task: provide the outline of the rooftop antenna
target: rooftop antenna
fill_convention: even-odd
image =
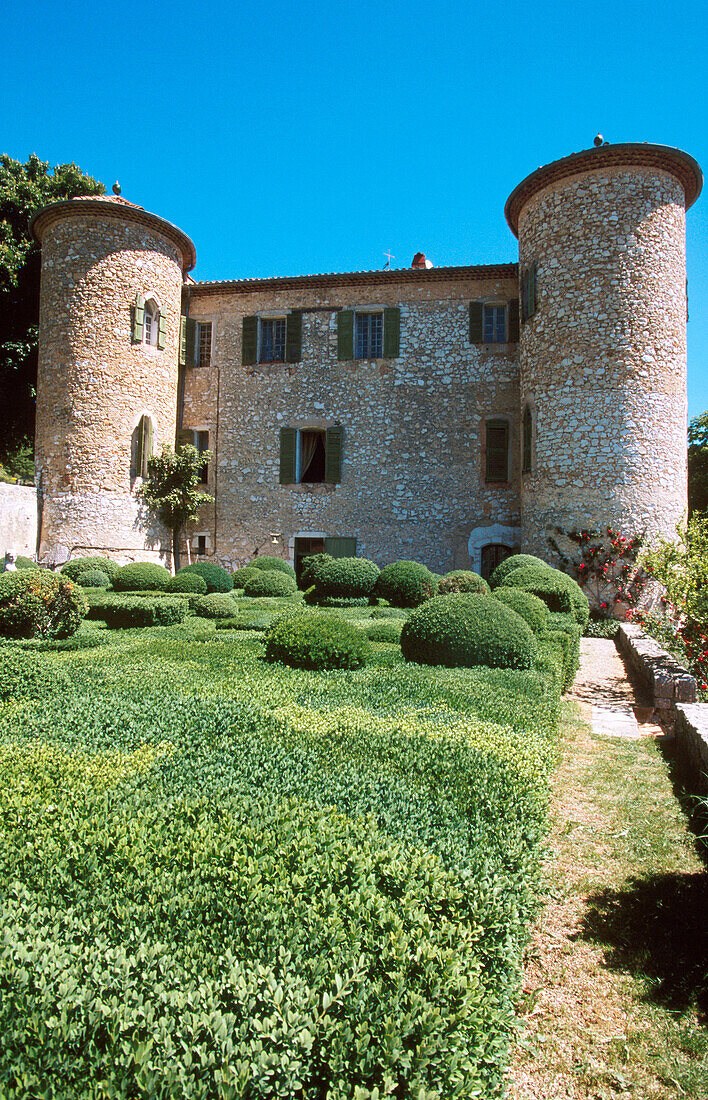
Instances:
[[[395,259],[395,256],[391,253],[389,248],[389,250],[382,253],[387,257],[387,261],[384,265],[384,270],[390,268],[392,259]]]
[[[120,185],[118,181],[116,180],[113,185],[112,188],[113,193],[117,196],[120,196],[122,190]]]

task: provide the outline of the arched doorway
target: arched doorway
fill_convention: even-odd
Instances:
[[[503,561],[513,553],[513,548],[500,543],[491,543],[481,547],[481,576],[487,581],[496,567]]]

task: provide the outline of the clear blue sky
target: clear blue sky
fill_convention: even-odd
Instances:
[[[438,265],[513,261],[518,247],[503,217],[504,202],[515,185],[537,166],[590,145],[598,130],[610,141],[648,141],[682,147],[708,169],[708,118],[705,88],[708,12],[704,3],[602,0],[590,4],[409,0],[336,4],[315,0],[256,2],[51,0],[7,0],[2,4],[3,132],[0,150],[24,161],[31,151],[53,164],[72,160],[109,187],[118,177],[125,197],[179,224],[196,242],[200,280],[378,268],[390,248],[396,266],[408,266],[415,251],[422,250]],[[689,289],[689,416],[708,410],[708,189],[687,217]]]

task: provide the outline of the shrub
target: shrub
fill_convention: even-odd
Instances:
[[[67,693],[71,687],[66,673],[41,655],[5,645],[0,652],[0,700],[6,702],[11,699],[32,699],[43,698],[56,692]]]
[[[435,597],[412,613],[402,629],[401,646],[404,658],[418,663],[456,667],[472,667],[479,664],[492,667],[529,669],[537,652],[535,639],[528,625],[514,612],[499,602],[480,595],[454,594]]]
[[[364,558],[342,557],[319,561],[311,566],[309,571],[316,591],[316,598],[318,603],[325,597],[348,599],[368,598],[380,573],[378,566],[372,561]]]
[[[77,630],[88,609],[88,605],[80,588],[67,578],[47,571],[32,570],[28,569],[0,574],[0,635],[17,638],[44,637],[67,637]]]
[[[197,573],[180,571],[175,576],[171,578],[165,590],[170,593],[186,593],[204,595],[207,593],[207,583],[205,579]]]
[[[79,574],[76,579],[76,583],[85,588],[109,588],[110,580],[107,574],[99,569],[89,569]]]
[[[234,588],[238,588],[243,589],[248,581],[254,577],[259,575],[259,570],[255,569],[250,566],[246,566],[235,571],[232,575],[232,577]]]
[[[233,617],[236,611],[236,604],[230,595],[222,593],[212,593],[195,597],[190,601],[192,610],[198,616],[211,619],[221,619]]]
[[[298,589],[294,578],[280,571],[261,570],[257,571],[257,575],[248,580],[244,588],[244,594],[249,597],[265,597],[290,596]]]
[[[560,613],[552,613],[549,617],[548,634],[562,633],[568,640],[564,647],[564,669],[565,675],[564,690],[568,689],[572,684],[579,666],[581,628],[572,614]]]
[[[305,611],[284,617],[274,624],[266,635],[266,658],[270,661],[278,661],[293,667],[311,670],[355,669],[365,665],[371,652],[369,641],[360,630],[345,620],[338,618],[330,618],[316,612]]]
[[[203,578],[207,586],[207,593],[219,592],[224,593],[233,590],[233,580],[231,574],[226,570],[215,564],[207,562],[190,564],[180,569],[177,575],[194,574]]]
[[[380,573],[373,590],[373,595],[385,599],[392,605],[398,607],[417,607],[435,595],[437,590],[437,580],[425,566],[413,561],[401,560],[386,566]]]
[[[216,625],[217,630],[264,631],[271,627],[275,621],[280,619],[281,615],[276,612],[263,611],[244,609],[231,617],[217,620]]]
[[[315,574],[320,565],[336,560],[329,553],[319,553],[305,557],[302,562],[300,577],[298,583],[299,588],[304,591],[313,586]]]
[[[493,592],[493,597],[508,606],[525,620],[535,635],[542,634],[548,629],[549,610],[544,601],[532,593],[521,589],[504,587],[499,587]]]
[[[402,620],[394,620],[372,621],[365,622],[361,627],[370,641],[380,643],[386,643],[397,644],[400,642],[401,632],[404,624]]]
[[[544,560],[529,554],[515,554],[506,558],[495,568],[490,577],[489,582],[492,589],[498,587],[509,573],[518,568],[529,566],[533,566],[551,568]]]
[[[546,566],[526,565],[508,573],[499,587],[504,588],[516,588],[524,591],[528,591],[542,599],[551,612],[572,613],[572,605],[568,588],[563,582],[561,573]]]
[[[620,625],[618,620],[606,617],[595,619],[591,618],[583,632],[584,636],[593,638],[610,639],[614,638]]]
[[[344,608],[365,607],[369,606],[369,597],[348,597],[326,596],[318,596],[316,588],[312,586],[310,599],[305,599],[307,603],[325,608]]]
[[[153,599],[134,597],[124,597],[102,607],[102,615],[109,627],[126,629],[173,625],[182,622],[186,617],[188,605],[184,600],[174,597]]]
[[[72,559],[64,564],[60,572],[73,581],[83,572],[89,569],[97,569],[108,575],[111,582],[121,568],[117,563],[106,557],[102,556],[89,556]]]
[[[124,566],[118,569],[112,579],[113,588],[116,592],[147,590],[160,590],[165,591],[171,580],[171,573],[165,568],[155,563],[143,562],[136,562]]]
[[[373,608],[370,616],[372,620],[377,619],[399,619],[404,620],[408,618],[409,612],[405,609],[382,606]]]
[[[246,567],[259,570],[281,572],[292,578],[295,578],[295,572],[293,567],[283,559],[276,556],[264,555],[253,558]]]
[[[15,563],[17,570],[26,569],[35,569],[40,568],[34,560],[25,556],[20,555],[16,558]]]
[[[463,570],[454,570],[440,578],[438,585],[438,595],[444,595],[458,593],[490,594],[490,586],[482,577],[473,571]]]

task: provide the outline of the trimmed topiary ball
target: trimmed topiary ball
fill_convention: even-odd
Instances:
[[[234,586],[231,574],[226,570],[215,564],[206,562],[192,564],[181,568],[176,575],[195,574],[203,578],[207,586],[207,593],[218,592],[224,593],[232,590]]]
[[[232,577],[234,588],[238,588],[243,589],[248,581],[254,577],[259,575],[261,571],[250,566],[245,566],[236,571],[232,575]]]
[[[281,572],[293,578],[295,577],[295,569],[281,557],[266,555],[253,558],[246,567],[266,571],[274,571]]]
[[[272,597],[289,596],[297,591],[297,586],[294,578],[280,571],[257,571],[257,575],[248,580],[244,588],[244,595],[248,597]]]
[[[482,595],[454,594],[435,597],[413,612],[404,625],[401,636],[401,648],[405,660],[426,664],[453,667],[473,667],[477,665],[505,668],[530,669],[537,652],[536,641],[530,628],[516,613],[499,602]]]
[[[171,578],[167,586],[166,591],[172,593],[185,593],[203,595],[207,593],[207,584],[204,578],[196,573],[188,572],[178,572],[175,576]]]
[[[67,637],[75,633],[88,611],[88,604],[81,589],[66,577],[50,572],[29,569],[0,574],[0,635],[17,638],[48,637],[60,638]]]
[[[330,618],[312,610],[285,616],[273,625],[266,635],[266,660],[279,661],[290,666],[310,670],[355,669],[363,666],[371,656],[371,646],[363,632],[344,619]]]
[[[512,571],[504,579],[500,587],[514,587],[528,591],[540,597],[553,613],[571,613],[583,629],[589,619],[589,604],[587,598],[575,581],[564,573],[549,566],[528,565]]]
[[[464,570],[454,570],[441,577],[438,583],[438,595],[444,595],[458,593],[490,594],[490,588],[487,582],[478,574],[472,571]]]
[[[97,569],[89,569],[79,574],[75,582],[84,588],[107,588],[110,583],[110,579],[106,573]]]
[[[81,557],[68,561],[62,566],[61,573],[74,582],[82,572],[91,569],[97,569],[106,574],[111,582],[121,568],[117,563],[106,557],[97,555],[95,556]]]
[[[536,635],[543,634],[548,628],[550,611],[544,601],[532,593],[521,589],[504,587],[498,587],[493,594],[493,598],[501,602],[522,617]]]
[[[394,607],[416,607],[436,595],[438,581],[425,566],[413,561],[401,560],[384,567],[377,580],[373,590],[373,596],[385,599]]]
[[[550,568],[546,562],[539,558],[532,555],[524,554],[515,554],[508,557],[497,566],[492,573],[489,579],[490,587],[493,589],[500,585],[507,575],[515,569],[532,565]]]
[[[236,613],[238,607],[232,596],[224,593],[212,593],[196,597],[190,601],[192,610],[198,616],[211,619],[217,619],[233,617]]]
[[[16,569],[20,570],[25,569],[35,569],[40,568],[34,560],[25,556],[19,555],[15,561]]]
[[[327,553],[320,553],[306,556],[302,561],[300,576],[298,583],[299,588],[304,591],[313,586],[315,582],[314,577],[317,570],[323,563],[334,561],[333,556]]]
[[[155,563],[143,562],[135,562],[119,568],[112,579],[113,588],[117,591],[130,591],[150,590],[165,591],[171,579],[171,573],[165,568]]]
[[[342,557],[319,562],[311,570],[317,600],[327,597],[341,599],[369,598],[380,572],[379,568],[374,562],[364,558]]]

